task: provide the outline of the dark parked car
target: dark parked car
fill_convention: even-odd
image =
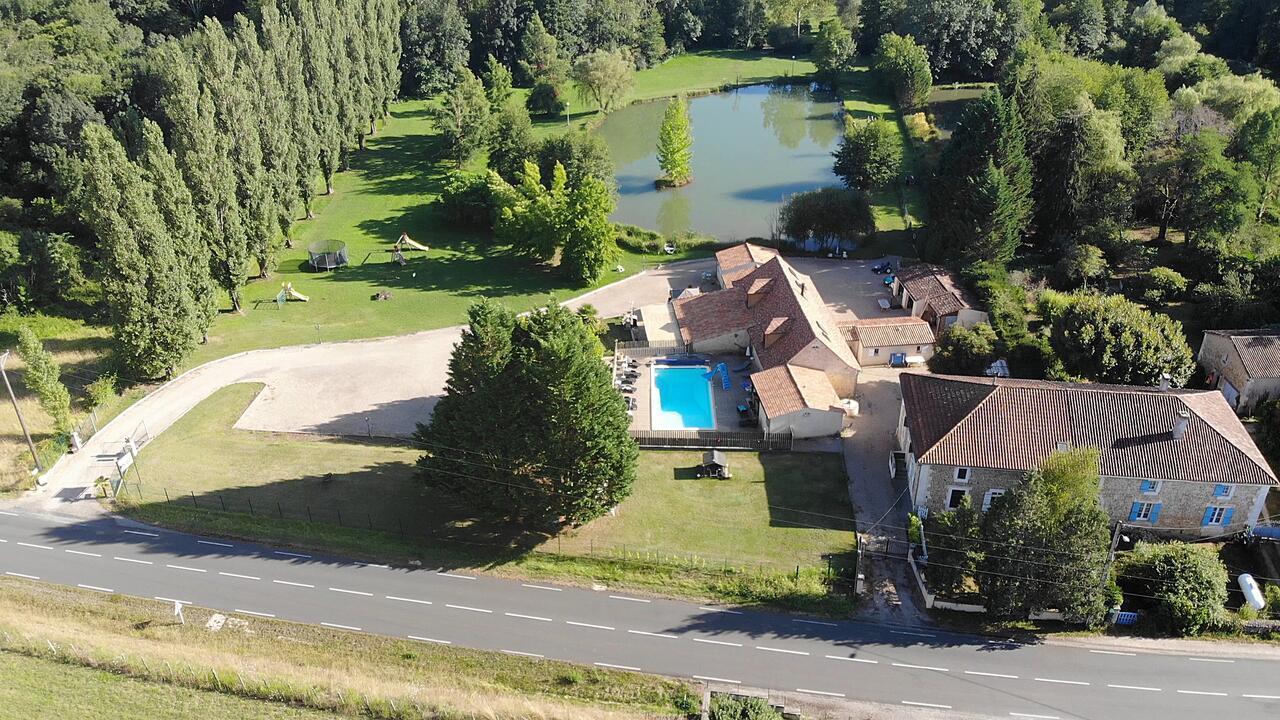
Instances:
[[[887,261],[872,266],[872,271],[877,274],[891,273],[894,269],[893,264]]]

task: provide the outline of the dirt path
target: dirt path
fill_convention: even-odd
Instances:
[[[120,414],[91,438],[79,453],[64,456],[42,477],[46,484],[27,493],[13,503],[35,511],[82,516],[102,513],[97,501],[80,502],[97,478],[115,476],[114,458],[122,451],[128,436],[143,444],[161,433],[200,402],[227,384],[261,382],[265,388],[235,424],[243,429],[342,435],[402,437],[412,434],[417,423],[427,420],[444,387],[448,360],[461,328],[457,326],[386,338],[247,351],[203,364],[164,384]],[[589,302],[605,317],[618,315],[633,307],[667,300],[670,290],[697,283],[702,272],[715,266],[712,259],[679,263],[649,270],[566,302],[572,309]]]

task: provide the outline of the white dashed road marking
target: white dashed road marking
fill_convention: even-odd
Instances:
[[[48,550],[52,550],[52,548],[47,546],[40,545],[24,542],[17,542],[16,544],[18,545],[35,549]]]
[[[12,516],[16,517],[20,515],[17,513],[7,511],[0,511],[0,515],[11,516]]]
[[[268,618],[274,618],[275,615],[268,613],[247,610],[241,609],[235,609],[234,612],[244,614]]]
[[[33,580],[39,580],[40,578],[36,576],[15,572],[6,571],[5,575],[23,578]]]
[[[1136,653],[1116,651],[1102,650],[1089,650],[1090,653],[1110,655],[1125,656],[1135,656]]]
[[[150,537],[160,537],[157,533],[146,532],[133,530],[123,530],[124,533]]]
[[[1009,715],[1013,717],[1028,718],[1043,720],[1059,720],[1059,716],[1052,716],[1036,714],[1022,713],[1010,712]]]
[[[948,705],[911,701],[907,701],[903,700],[901,704],[912,706],[927,707],[941,709],[952,709],[952,706]]]
[[[169,564],[166,564],[166,567],[177,570],[187,571],[189,572],[206,573],[207,571],[203,569],[196,568],[185,566]]]
[[[374,595],[368,592],[345,589],[340,588],[330,587],[329,590],[335,592],[347,594],[371,597]]]
[[[102,557],[100,554],[96,553],[89,552],[70,549],[66,549],[65,552],[72,554],[98,558]]]
[[[82,584],[78,584],[77,586],[84,589],[92,590],[107,593],[111,593],[115,592],[111,589],[90,585]]]
[[[733,647],[742,647],[742,643],[739,643],[700,638],[693,638],[694,642],[719,645]]]
[[[473,576],[464,575],[445,572],[437,572],[437,575],[456,579],[473,580],[477,579]]]
[[[831,627],[837,627],[837,623],[819,621],[799,619],[796,619],[795,622],[805,624],[824,626]]]
[[[1109,689],[1110,688],[1154,692],[1162,692],[1161,688],[1142,686],[1138,686],[1115,684],[1108,684]]]
[[[738,685],[741,681],[709,676],[693,675],[692,678],[705,681]]]
[[[949,672],[949,669],[940,667],[915,665],[895,662],[891,664],[895,667],[899,667],[909,669],[915,669],[942,672]]]
[[[552,622],[551,618],[506,612],[504,615],[515,618],[546,622]]]
[[[151,561],[141,560],[116,556],[112,559],[119,561],[141,564],[150,565],[155,564]]]
[[[310,588],[314,588],[315,586],[310,584],[302,583],[280,580],[274,580],[271,582],[278,584],[297,587]]]
[[[936,637],[936,635],[925,633],[891,630],[890,633],[893,634],[931,638]]]
[[[843,698],[846,694],[841,693],[799,688],[796,688],[796,692],[818,695]]]
[[[426,605],[432,605],[430,601],[394,596],[384,596],[389,600],[419,604]]]
[[[1246,698],[1257,699],[1280,700],[1280,695],[1271,695],[1249,694],[1243,694],[1242,697]]]
[[[234,545],[228,543],[224,543],[204,540],[197,540],[197,543],[202,544],[213,546],[222,547],[228,547],[226,548],[234,547]]]
[[[490,610],[465,606],[455,605],[451,604],[447,604],[446,607],[455,609],[488,614],[493,612]]]
[[[536,658],[543,658],[546,656],[539,654],[518,651],[502,649],[501,652],[512,655]]]
[[[798,655],[809,655],[810,652],[777,648],[765,646],[756,646],[755,649],[762,651]]]
[[[407,638],[415,640],[425,642],[448,645],[453,643],[450,641],[430,638],[412,635],[408,635]]]
[[[621,665],[600,662],[596,662],[592,665],[614,669],[638,672],[642,671],[638,667]]]
[[[613,631],[615,627],[594,624],[571,621],[566,621],[566,624],[581,627]]]
[[[648,603],[652,601],[646,599],[629,597],[625,596],[609,595],[608,597],[612,599],[634,602],[643,603]]]
[[[668,634],[637,630],[627,630],[628,633],[653,637],[668,639],[677,639],[677,636]]]
[[[721,608],[703,606],[699,606],[699,609],[705,611],[718,613],[739,615],[744,614],[739,611]]]
[[[223,572],[219,571],[218,575],[242,579],[251,580],[257,581],[261,579],[260,577],[239,574],[235,573]]]
[[[1234,663],[1236,660],[1227,659],[1201,658],[1197,657],[1187,657],[1188,660],[1197,662],[1214,663]]]
[[[522,583],[522,586],[528,588],[541,590],[561,592],[563,589],[552,587],[532,584],[528,584]]]
[[[1089,686],[1090,682],[1066,680],[1036,677],[1035,680],[1041,682],[1060,684],[1076,685]]]
[[[362,629],[358,627],[344,625],[325,622],[319,623],[323,626],[338,629],[353,631],[359,631]]]
[[[879,661],[845,656],[840,656],[826,655],[825,657],[829,659],[869,664],[878,664]]]
[[[1176,692],[1180,694],[1224,697],[1228,696],[1228,693],[1224,692],[1203,691],[1187,690],[1178,689]]]
[[[1017,675],[995,673],[965,670],[963,674],[978,676],[1011,679],[1018,679]]]

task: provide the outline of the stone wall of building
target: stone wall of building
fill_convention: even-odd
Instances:
[[[1205,482],[1161,481],[1155,492],[1142,493],[1142,479],[1103,477],[1100,493],[1102,507],[1113,521],[1152,527],[1168,534],[1190,537],[1217,535],[1239,529],[1256,522],[1268,488],[1264,486],[1240,485],[1232,486],[1232,494],[1226,498],[1214,497],[1215,484]],[[1160,509],[1154,524],[1147,520],[1129,520],[1134,502],[1159,503]],[[1230,526],[1224,528],[1221,524],[1202,526],[1206,509],[1212,507],[1231,508]]]

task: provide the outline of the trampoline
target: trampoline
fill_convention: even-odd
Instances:
[[[347,248],[344,242],[335,240],[320,240],[312,243],[308,246],[309,262],[313,269],[318,271],[331,270],[346,265],[348,261]]]

